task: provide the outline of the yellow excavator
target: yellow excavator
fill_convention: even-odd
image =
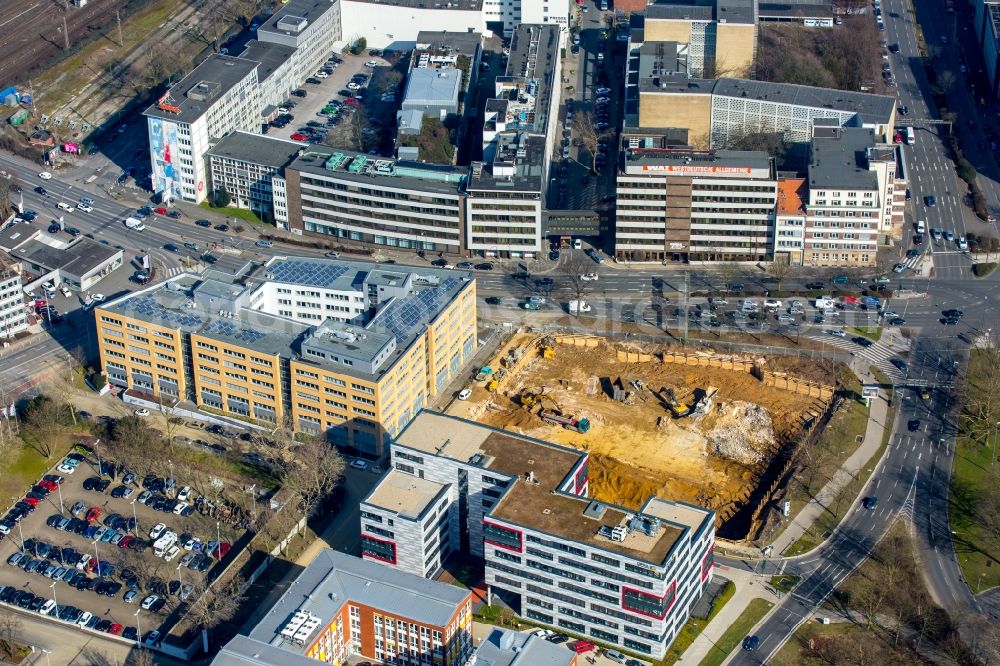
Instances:
[[[690,413],[690,409],[688,405],[682,403],[676,399],[675,395],[671,389],[667,387],[664,387],[663,392],[666,396],[670,410],[675,418],[680,418],[686,416]]]

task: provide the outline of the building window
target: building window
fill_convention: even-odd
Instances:
[[[484,522],[484,542],[513,551],[522,552],[522,534],[520,531],[505,527],[489,522]]]
[[[392,564],[396,564],[397,560],[396,555],[396,544],[390,541],[387,541],[366,535],[362,535],[362,551],[363,555]]]
[[[676,580],[668,588],[664,595],[660,597],[627,587],[623,589],[622,598],[622,607],[627,610],[658,619],[663,619],[675,600]]]

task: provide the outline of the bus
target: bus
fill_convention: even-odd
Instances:
[[[915,142],[915,135],[914,128],[911,126],[906,128],[906,139],[908,145],[913,145]]]

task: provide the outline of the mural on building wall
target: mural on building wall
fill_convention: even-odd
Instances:
[[[179,199],[182,195],[180,182],[175,173],[175,166],[173,161],[178,153],[177,148],[177,127],[175,123],[156,118],[149,118],[149,141],[152,163],[152,175],[153,191],[160,194],[162,202],[168,199]]]

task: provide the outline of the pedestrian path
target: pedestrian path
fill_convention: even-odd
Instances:
[[[827,334],[821,335],[808,335],[804,337],[848,351],[854,355],[868,360],[888,377],[890,381],[902,381],[905,377],[905,373],[891,364],[890,360],[897,356],[896,352],[883,342],[874,342],[870,347],[863,347],[854,342],[850,337],[842,338]]]

